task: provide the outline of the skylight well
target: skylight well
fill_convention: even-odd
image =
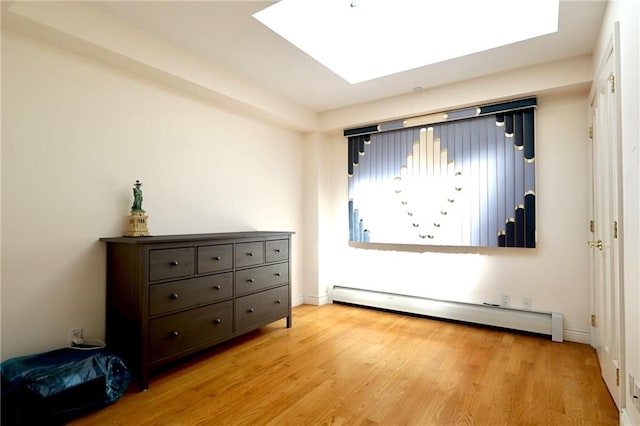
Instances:
[[[559,0],[316,0],[282,0],[252,15],[259,21],[341,77],[353,84],[475,53],[556,32],[558,28]]]

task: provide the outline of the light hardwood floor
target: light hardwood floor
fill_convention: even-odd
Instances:
[[[480,425],[614,425],[618,424],[618,413],[600,377],[596,354],[590,346],[573,343],[554,343],[547,339],[341,305],[309,306],[294,307],[292,329],[287,329],[281,320],[152,377],[148,392],[137,392],[135,385],[116,403],[71,424],[78,425],[313,425],[317,424],[372,425],[442,425],[457,424]]]

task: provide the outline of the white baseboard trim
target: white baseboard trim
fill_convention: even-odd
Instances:
[[[587,344],[591,344],[591,337],[590,332],[583,330],[573,329],[569,329],[565,328],[563,333],[564,337],[564,340],[579,343]]]
[[[563,315],[555,312],[546,312],[509,308],[480,304],[434,299],[424,297],[340,286],[334,286],[332,296],[334,303],[337,301],[343,303],[389,310],[404,313],[413,314],[507,329],[516,330],[544,335],[549,335],[554,342],[563,342]]]
[[[636,426],[633,422],[626,408],[623,408],[620,412],[620,418],[619,416],[621,426]]]
[[[299,304],[306,304],[318,306],[324,305],[330,303],[331,301],[328,295],[318,296],[313,296],[305,295],[302,299],[302,303]]]
[[[307,295],[305,296],[297,296],[292,299],[292,306],[296,306],[304,304],[319,306],[332,303],[330,295],[316,296],[311,296]],[[591,339],[590,332],[584,330],[564,328],[563,333],[564,340],[584,344],[591,344]]]

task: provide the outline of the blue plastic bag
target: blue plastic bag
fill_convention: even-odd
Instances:
[[[0,364],[0,370],[2,378],[2,424],[30,424],[33,420],[66,421],[80,414],[114,402],[124,394],[131,380],[131,376],[122,360],[105,349],[89,350],[79,350],[66,348],[38,354],[13,358]]]

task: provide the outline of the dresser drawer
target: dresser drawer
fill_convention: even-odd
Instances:
[[[236,244],[235,261],[235,267],[241,267],[263,264],[265,259],[264,252],[264,241],[254,242]]]
[[[154,284],[150,286],[149,295],[149,315],[155,315],[186,308],[196,305],[204,304],[227,298],[231,298],[233,294],[233,274],[230,272],[221,274],[159,284]]]
[[[289,239],[283,240],[276,240],[266,241],[266,247],[265,252],[266,262],[273,262],[285,260],[288,260],[289,256],[288,249],[289,251]]]
[[[232,320],[233,305],[232,300],[151,320],[149,327],[149,357],[152,362],[210,341],[223,338],[233,333]]]
[[[195,272],[195,248],[191,247],[186,248],[164,249],[159,249],[151,250],[149,254],[149,280],[152,281],[193,275]]]
[[[236,330],[238,331],[266,321],[279,319],[288,315],[289,297],[289,287],[286,285],[280,287],[241,297],[236,299],[235,304],[235,310]]]
[[[215,245],[198,247],[198,265],[197,269],[199,274],[219,271],[231,269],[233,266],[233,248],[232,244],[226,244],[224,245]]]
[[[236,295],[244,294],[260,290],[275,285],[288,283],[289,279],[288,274],[289,270],[288,263],[283,263],[272,265],[248,269],[236,272]]]

